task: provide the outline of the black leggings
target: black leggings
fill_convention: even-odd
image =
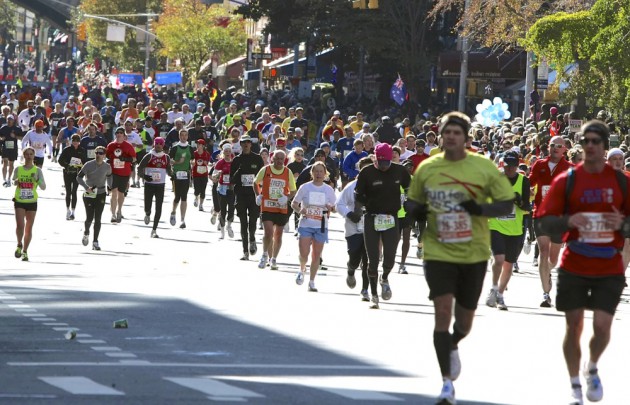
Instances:
[[[85,229],[84,232],[85,235],[89,235],[89,230],[93,220],[94,222],[94,230],[93,241],[97,242],[99,236],[101,225],[101,218],[105,206],[106,196],[105,192],[100,194],[97,194],[95,198],[83,197],[83,199],[86,211]]]
[[[220,208],[220,223],[223,228],[225,226],[226,214],[227,216],[227,221],[232,222],[234,218],[235,198],[234,191],[228,189],[225,195],[218,193]]]
[[[150,216],[153,198],[155,196],[156,203],[154,220],[153,223],[153,230],[156,230],[161,216],[165,190],[165,184],[151,184],[145,183],[144,190],[144,208],[146,216]]]
[[[367,290],[369,285],[368,270],[368,258],[365,246],[363,234],[355,234],[347,237],[346,236],[348,256],[349,256],[348,263],[348,273],[354,274],[354,272],[360,265],[362,276],[362,290]]]
[[[77,196],[78,186],[77,173],[69,173],[64,170],[63,174],[66,193],[65,199],[66,201],[66,206],[75,209],[77,204]]]
[[[382,279],[387,280],[388,276],[395,264],[395,258],[400,237],[399,228],[399,219],[394,216],[395,224],[393,228],[383,231],[376,231],[374,228],[374,215],[368,214],[364,214],[364,240],[368,258],[368,273],[372,295],[377,294],[379,255],[379,242],[382,242],[383,254],[383,272]]]
[[[195,197],[200,196],[202,200],[205,200],[206,194],[205,190],[208,182],[208,177],[204,176],[202,177],[193,177],[193,179],[194,193]]]
[[[260,208],[256,203],[255,195],[239,195],[236,201],[236,207],[237,213],[240,223],[243,251],[248,252],[248,242],[255,242],[255,236],[257,221],[260,214]]]
[[[221,209],[219,201],[218,186],[218,184],[213,182],[212,191],[212,200],[213,204],[214,212],[218,213]]]

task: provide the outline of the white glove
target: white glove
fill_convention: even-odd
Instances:
[[[256,205],[260,206],[262,204],[262,200],[263,198],[262,194],[258,194],[260,195],[257,195],[256,200]]]
[[[286,205],[288,202],[288,197],[283,195],[282,197],[278,198],[278,203],[282,205]]]

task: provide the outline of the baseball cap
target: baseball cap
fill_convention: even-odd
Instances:
[[[276,145],[280,147],[286,146],[286,138],[278,138],[276,141]]]
[[[380,143],[382,144],[377,145],[375,149],[375,153],[377,160],[384,161],[391,161],[392,159],[392,148],[389,144],[385,143]]]
[[[252,138],[248,135],[244,135],[240,137],[240,143],[247,142],[252,142]]]
[[[328,142],[324,142],[320,144],[320,149],[324,148],[325,147],[330,147],[330,144]]]
[[[503,161],[506,166],[517,167],[518,167],[519,163],[519,158],[517,153],[512,151],[508,152],[504,155]]]
[[[368,123],[364,123],[362,126],[363,129],[368,129],[370,128],[370,124]]]
[[[43,128],[44,126],[44,122],[41,120],[36,120],[34,124],[36,128]]]
[[[205,145],[206,143],[204,139],[199,139],[195,142],[198,144]]]
[[[556,114],[558,111],[559,110],[555,107],[551,107],[550,109],[550,113],[552,114]]]
[[[154,140],[154,145],[165,145],[165,139],[160,137],[156,137]]]
[[[106,102],[113,102],[112,98],[108,98],[107,97]]]
[[[341,112],[339,110],[335,110],[333,113],[333,115],[341,115]]]

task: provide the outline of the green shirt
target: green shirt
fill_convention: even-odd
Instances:
[[[193,156],[194,151],[192,147],[187,143],[183,146],[180,142],[171,147],[169,154],[173,162],[180,161],[183,156],[183,161],[180,163],[173,163],[173,172],[177,179],[182,179],[179,177],[183,176],[176,173],[181,172],[190,172],[191,166],[190,162]]]
[[[506,201],[515,198],[510,182],[495,166],[491,161],[480,155],[469,153],[464,159],[457,161],[446,160],[444,154],[439,154],[422,162],[414,174],[408,193],[408,198],[421,204],[427,204],[429,213],[426,230],[423,235],[425,260],[441,261],[460,264],[469,264],[487,261],[490,256],[490,235],[487,217],[470,216],[458,203],[472,199],[481,204],[491,201]]]

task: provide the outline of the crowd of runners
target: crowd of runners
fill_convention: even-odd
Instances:
[[[216,110],[191,96],[183,105],[152,99],[124,98],[124,103],[105,97],[102,105],[95,105],[89,97],[70,98],[54,104],[40,96],[28,101],[22,108],[5,96],[0,107],[0,141],[4,187],[13,187],[17,245],[14,257],[28,262],[39,191],[47,189],[42,166],[59,164],[63,169],[67,221],[74,221],[80,194],[86,212],[82,244],[100,250],[99,235],[108,195],[112,224],[122,223],[126,209],[125,199],[131,188],[144,188],[144,223],[151,228],[146,237],[157,238],[166,192],[175,195],[167,213],[169,225],[185,229],[189,195],[193,200],[193,209],[212,212],[209,226],[217,227],[220,239],[235,238],[234,219],[238,217],[244,262],[257,255],[258,268],[278,270],[277,259],[292,215],[300,265],[294,281],[301,286],[308,276],[307,291],[317,292],[316,278],[328,236],[328,220],[333,213],[344,218],[347,249],[347,287],[356,288],[356,270],[361,272],[360,298],[376,309],[394,294],[388,277],[394,269],[406,275],[406,259],[412,246],[422,263],[435,310],[434,344],[444,383],[437,403],[455,404],[454,382],[462,369],[457,345],[470,333],[486,272],[491,266],[492,286],[485,305],[508,311],[505,295],[511,275],[519,271],[517,260],[523,249],[528,254],[533,244],[542,287],[541,307],[552,307],[552,269],[557,268],[555,307],[566,314],[567,330],[563,349],[570,377],[572,405],[583,403],[580,376],[580,341],[585,309],[593,310],[594,331],[588,359],[582,370],[587,384],[586,397],[591,401],[602,399],[603,391],[596,365],[610,338],[611,323],[625,285],[624,273],[630,258],[630,231],[627,165],[629,138],[618,148],[610,147],[610,128],[605,112],[583,125],[579,132],[570,132],[556,106],[546,111],[541,119],[517,119],[486,128],[455,112],[436,117],[425,114],[419,123],[382,116],[368,121],[360,111],[348,116],[334,110],[315,134],[300,105],[280,107],[277,111],[260,103],[245,107],[236,100],[226,100]],[[264,231],[260,249],[256,236],[258,226]],[[399,242],[402,258],[396,263]]]

